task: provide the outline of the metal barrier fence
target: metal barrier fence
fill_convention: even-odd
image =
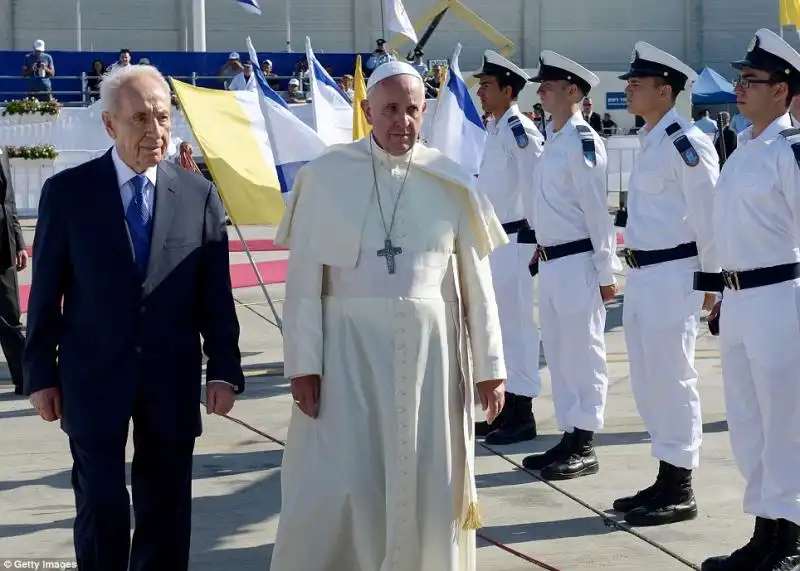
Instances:
[[[65,106],[82,106],[89,105],[98,98],[97,90],[91,90],[89,81],[92,76],[84,72],[77,76],[56,76],[51,78],[54,82],[62,84],[67,83],[75,89],[53,89],[48,92],[32,93],[28,87],[29,78],[18,76],[0,76],[0,80],[4,83],[19,83],[20,89],[0,91],[0,102],[24,98],[30,96],[42,95],[48,93]],[[197,86],[209,88],[224,89],[234,76],[205,76],[193,72],[190,76],[170,76],[181,81]],[[276,91],[283,90],[290,79],[301,79],[295,76],[270,76],[266,79]],[[301,80],[301,93],[304,82]]]

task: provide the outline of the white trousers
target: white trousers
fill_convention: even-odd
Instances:
[[[771,519],[783,518],[800,525],[800,280],[740,291],[725,290],[720,323],[721,354],[729,433],[733,452],[740,471],[745,479],[744,510],[750,514]]]
[[[532,397],[539,396],[541,389],[541,379],[539,373],[540,336],[539,329],[534,317],[534,283],[528,269],[528,264],[535,250],[535,245],[515,243],[516,234],[508,237],[512,242],[497,249],[489,256],[501,328],[507,375],[506,388],[508,392],[523,396]]]
[[[699,270],[697,258],[689,258],[628,271],[623,311],[623,323],[628,353],[632,389],[639,413],[651,438],[651,450],[655,458],[680,468],[695,469],[699,464],[699,452],[702,441],[702,423],[700,397],[697,389],[698,375],[694,365],[696,339],[699,327],[703,293],[693,290],[693,273]]]
[[[604,332],[606,317],[606,310],[600,295],[598,278],[591,260],[591,253],[582,253],[539,264],[539,312],[544,353],[550,372],[556,420],[560,432],[571,432],[576,428],[595,432],[603,429],[608,382]]]

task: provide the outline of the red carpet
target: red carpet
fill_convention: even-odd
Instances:
[[[286,249],[275,245],[273,239],[252,239],[247,241],[247,245],[251,252],[263,252],[286,251]],[[245,252],[244,243],[240,240],[229,240],[229,252]],[[32,256],[32,246],[27,246],[26,250],[29,256]]]

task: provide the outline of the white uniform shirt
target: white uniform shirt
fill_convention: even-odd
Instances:
[[[696,242],[702,272],[718,273],[720,268],[713,239],[712,222],[715,184],[719,175],[719,158],[710,138],[672,109],[652,129],[647,125],[639,131],[640,147],[628,184],[628,219],[625,231],[625,243],[628,248],[639,250],[658,250],[672,248],[684,243]],[[665,129],[675,122],[680,124],[683,133],[691,143],[701,161],[694,167],[687,165]]]
[[[514,103],[499,120],[490,119],[487,128],[488,134],[478,179],[478,189],[489,198],[499,219],[503,223],[513,222],[524,218],[523,196],[532,193],[533,173],[542,152],[544,138],[530,119],[519,111],[518,106]],[[525,130],[528,141],[526,146],[520,148],[508,122],[515,114]]]
[[[545,247],[590,238],[594,249],[593,261],[601,285],[615,284],[614,269],[621,269],[616,253],[616,235],[608,209],[606,186],[607,156],[604,144],[600,136],[592,130],[595,146],[596,164],[593,168],[587,164],[584,156],[581,138],[575,126],[580,125],[589,126],[579,111],[570,118],[558,132],[548,132],[547,142],[534,175],[532,202],[526,198],[526,214],[536,234],[538,243]]]
[[[714,234],[722,268],[732,271],[739,271],[796,262],[800,261],[798,242],[800,235],[800,171],[788,140],[779,133],[793,126],[788,112],[776,120],[756,138],[752,138],[752,125],[740,134],[738,147],[726,162],[720,176],[714,206]]]

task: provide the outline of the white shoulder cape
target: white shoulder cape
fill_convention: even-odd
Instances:
[[[300,169],[292,190],[292,196],[278,229],[275,243],[321,265],[349,268],[356,266],[361,245],[362,229],[373,191],[371,157],[368,137],[352,143],[331,146],[323,154]],[[487,197],[477,191],[474,178],[467,171],[435,149],[417,143],[414,150],[411,168],[417,168],[435,178],[454,193],[462,203],[474,235],[478,255],[482,258],[498,247],[508,243],[508,239]]]

